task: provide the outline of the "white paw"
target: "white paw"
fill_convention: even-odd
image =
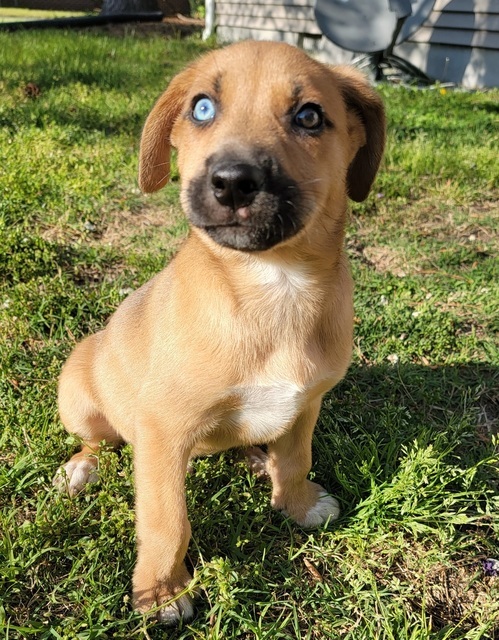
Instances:
[[[319,497],[315,505],[309,509],[304,518],[299,524],[305,528],[312,528],[317,527],[323,524],[328,520],[333,520],[337,519],[340,513],[340,507],[338,501],[324,490],[319,492]]]
[[[73,496],[82,490],[87,483],[98,482],[97,459],[94,455],[88,457],[71,460],[58,469],[53,480],[53,485],[61,491]]]
[[[192,599],[189,595],[185,594],[177,598],[175,601],[168,605],[161,608],[157,615],[159,621],[167,625],[176,625],[182,618],[185,622],[193,617],[194,610],[192,602]]]

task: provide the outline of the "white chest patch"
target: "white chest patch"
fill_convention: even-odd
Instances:
[[[249,269],[255,280],[255,284],[263,286],[268,286],[281,289],[285,293],[297,293],[307,289],[310,285],[310,277],[305,268],[301,265],[291,265],[283,263],[274,263],[260,259],[247,262]]]
[[[304,390],[291,382],[282,382],[271,385],[260,385],[241,387],[233,390],[240,398],[242,406],[231,414],[230,419],[240,429],[244,440],[252,444],[264,443],[273,440],[283,433],[300,412],[304,397]]]

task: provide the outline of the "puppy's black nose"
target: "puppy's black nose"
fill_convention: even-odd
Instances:
[[[246,164],[233,164],[229,165],[220,165],[214,169],[211,178],[211,182],[214,195],[217,200],[221,205],[230,207],[235,211],[240,208],[245,207],[251,204],[256,196],[261,191],[264,181],[264,174],[262,170],[252,165]]]

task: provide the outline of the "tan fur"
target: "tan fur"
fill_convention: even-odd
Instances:
[[[330,68],[314,61],[298,50],[285,44],[244,42],[205,55],[174,79],[149,115],[141,139],[139,182],[145,192],[159,190],[168,180],[170,145],[177,147],[184,209],[190,216],[189,185],[205,171],[206,159],[214,154],[259,148],[272,155],[303,190],[309,213],[302,231],[265,251],[240,251],[219,245],[196,226],[170,265],[122,303],[104,330],[84,340],[73,352],[62,371],[59,390],[60,415],[68,431],[79,435],[88,445],[75,461],[89,460],[82,473],[96,466],[99,441],[132,442],[134,449],[138,550],[134,581],[134,603],[142,612],[163,604],[158,617],[169,623],[193,613],[188,595],[179,595],[191,581],[183,561],[191,534],[185,503],[184,477],[190,457],[235,447],[267,443],[268,457],[260,451],[265,469],[272,482],[272,505],[306,527],[337,516],[337,507],[320,486],[306,480],[311,467],[311,441],[323,394],[343,377],[350,361],[352,341],[352,285],[343,245],[347,195],[360,201],[367,196],[383,152],[385,126],[382,102],[360,74],[348,68]],[[288,124],[295,93],[303,103],[319,103],[334,125],[317,136],[298,136]],[[219,107],[215,125],[197,127],[188,116],[194,96],[216,94]],[[63,471],[56,480],[74,494],[85,482],[64,477]]]

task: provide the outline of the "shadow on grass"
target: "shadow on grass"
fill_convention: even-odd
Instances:
[[[5,54],[6,65],[20,64],[20,69],[12,68],[5,78],[7,88],[14,88],[22,78],[37,85],[41,90],[58,89],[77,84],[108,90],[121,90],[129,94],[132,89],[150,87],[169,71],[176,72],[192,58],[209,49],[209,45],[195,38],[160,37],[145,40],[123,30],[111,33],[100,30],[71,32],[54,30],[42,34],[32,33],[0,34],[0,43],[4,40],[10,46]]]
[[[120,98],[121,107],[117,110],[112,97],[103,97],[99,104],[84,104],[78,101],[70,102],[64,97],[60,100],[53,94],[49,100],[40,102],[27,108],[5,108],[0,117],[0,125],[14,135],[24,127],[35,127],[39,129],[44,129],[52,127],[71,128],[70,132],[66,137],[73,143],[86,140],[85,136],[94,132],[103,132],[106,136],[127,134],[134,136],[138,140],[148,110],[162,89],[158,88],[157,95],[152,94],[149,103],[139,110],[136,105],[127,107]]]
[[[344,380],[325,397],[315,439],[316,474],[336,483],[335,474],[342,465],[351,470],[352,465],[359,472],[345,479],[345,488],[359,500],[371,486],[371,474],[365,471],[370,465],[379,478],[389,479],[397,470],[402,449],[415,445],[420,448],[432,446],[438,455],[450,457],[461,464],[472,466],[490,451],[492,435],[499,431],[499,367],[479,362],[464,365],[446,366],[426,366],[414,364],[363,366],[353,365]]]
[[[453,625],[472,628],[480,619],[480,598],[490,598],[488,582],[477,572],[482,559],[495,552],[490,502],[499,485],[499,472],[491,462],[494,451],[492,436],[499,431],[499,367],[476,362],[460,366],[424,366],[416,365],[352,367],[344,381],[325,398],[314,440],[313,477],[339,498],[344,510],[339,520],[329,526],[328,531],[310,534],[271,510],[268,503],[269,487],[258,482],[249,489],[234,474],[234,460],[228,455],[213,458],[210,467],[202,462],[190,486],[198,497],[190,510],[193,526],[193,564],[200,568],[199,557],[219,568],[223,590],[231,580],[253,591],[256,599],[263,599],[267,584],[275,601],[303,602],[317,583],[303,558],[316,558],[336,599],[341,599],[348,570],[337,572],[337,563],[359,543],[359,571],[365,573],[374,557],[379,557],[379,569],[372,569],[380,591],[394,589],[398,579],[405,590],[428,575],[427,592],[410,601],[415,613],[432,617],[434,631]],[[447,540],[448,549],[437,551],[427,566],[424,559],[427,548],[439,549],[442,540]],[[417,549],[405,565],[404,546],[393,552],[402,539],[408,547]],[[467,592],[463,599],[449,599],[446,589]],[[206,502],[198,500],[200,495],[206,495]],[[338,605],[338,617],[345,614]],[[313,606],[307,613],[314,617]]]
[[[192,39],[153,39],[144,47],[136,38],[96,34],[50,32],[43,35],[45,42],[43,46],[33,47],[35,34],[12,34],[9,46],[18,51],[18,58],[10,60],[12,54],[6,55],[4,63],[9,72],[5,74],[5,87],[15,94],[16,100],[5,105],[0,116],[0,125],[14,134],[22,127],[46,128],[51,126],[70,127],[83,133],[101,131],[108,135],[128,133],[138,136],[146,114],[172,77],[192,58],[208,49],[205,43]]]
[[[452,468],[465,472],[491,456],[493,449],[492,436],[499,431],[499,368],[478,362],[465,365],[432,367],[412,364],[396,366],[352,366],[345,380],[325,398],[314,438],[314,478],[341,498],[344,513],[333,529],[349,526],[359,504],[369,496],[375,485],[389,485],[399,473],[401,460],[410,457],[411,451],[431,450],[434,460],[441,462],[443,470]],[[210,502],[208,514],[205,505],[193,503],[194,535],[204,556],[208,558],[219,553],[242,559],[247,552],[241,550],[240,535],[257,541],[257,547],[267,535],[269,544],[274,535],[287,527],[267,504],[254,522],[255,511],[261,512],[254,498],[247,495],[241,500],[239,475],[234,473],[234,465],[244,472],[244,464],[238,462],[237,455],[230,452],[198,461],[195,475],[188,482],[194,494],[205,495]],[[499,480],[497,470],[486,467],[478,474],[485,484],[495,488]],[[267,484],[257,481],[252,489],[261,496],[270,494]],[[459,478],[445,486],[447,491],[461,490]],[[270,529],[253,530],[262,524],[262,516]],[[227,536],[220,539],[220,532],[225,529]],[[438,521],[439,515],[436,511],[431,517]],[[396,523],[398,514],[392,514]]]

